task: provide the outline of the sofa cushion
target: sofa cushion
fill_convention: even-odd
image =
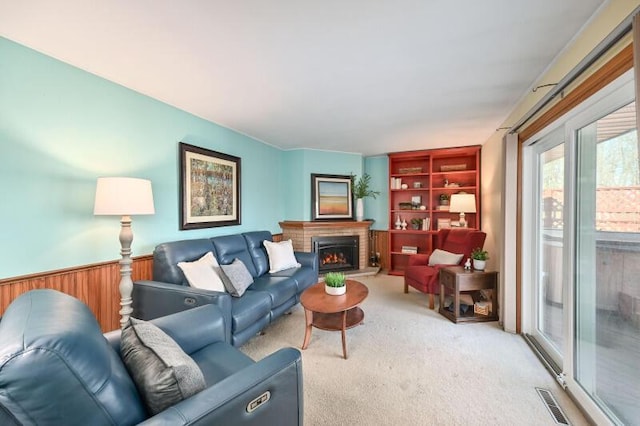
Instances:
[[[234,334],[238,331],[244,330],[254,322],[270,314],[272,306],[271,296],[265,292],[248,290],[241,298],[232,298],[232,330]]]
[[[269,273],[273,273],[288,269],[301,267],[301,264],[297,262],[293,248],[291,239],[275,243],[270,241],[265,240],[263,243],[267,252],[270,266]]]
[[[271,274],[269,274],[273,277],[288,277],[292,279],[296,282],[297,290],[298,294],[302,292],[312,285],[318,282],[318,277],[317,272],[311,268],[307,267],[302,267],[300,268],[294,268],[288,269]]]
[[[463,254],[452,253],[444,250],[435,249],[429,257],[428,266],[441,265],[455,265],[459,264],[463,256]]]
[[[267,293],[271,297],[272,305],[272,309],[282,304],[297,294],[297,284],[292,278],[284,277],[275,277],[269,274],[267,274],[260,277],[256,278],[251,286],[251,291],[262,291]]]
[[[258,276],[257,272],[247,246],[245,238],[240,234],[234,234],[236,235],[231,235],[215,237],[211,239],[216,251],[215,250],[216,257],[220,265],[224,265],[231,264],[236,258],[241,260],[245,265],[253,277]]]
[[[255,231],[251,232],[243,233],[248,249],[253,261],[256,271],[256,276],[260,276],[268,272],[269,266],[269,262],[266,250],[263,243],[265,241],[272,241],[272,234],[268,231]]]
[[[122,357],[142,396],[149,413],[154,415],[179,402],[199,392],[205,388],[204,376],[195,361],[186,354],[174,340],[152,323],[132,318],[122,332],[121,343]]]
[[[216,271],[219,266],[212,252],[208,252],[198,260],[191,262],[179,262],[178,266],[183,272],[188,281],[190,286],[201,289],[223,292],[225,291],[225,287],[220,277]]]
[[[241,297],[249,286],[253,283],[253,277],[241,260],[235,259],[230,265],[221,265],[222,270],[224,273],[224,277],[225,285],[230,294],[235,297]]]

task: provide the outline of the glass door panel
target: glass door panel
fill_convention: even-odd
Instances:
[[[640,175],[637,134],[635,120],[635,103],[631,103],[577,130],[576,226],[575,297],[574,377],[577,383],[610,418],[617,422],[632,425],[640,425]]]
[[[564,150],[565,146],[563,142],[541,153],[539,157],[540,173],[540,188],[538,204],[540,212],[538,239],[539,269],[538,273],[537,310],[537,327],[538,331],[552,347],[556,354],[555,358],[558,365],[563,365],[557,358],[561,358],[564,341],[563,265],[564,229],[563,213],[564,197]]]

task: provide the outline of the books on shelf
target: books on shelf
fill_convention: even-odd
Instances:
[[[429,231],[430,229],[430,218],[427,217],[423,219],[422,226],[422,230],[425,231]]]
[[[417,254],[418,250],[419,249],[415,246],[402,246],[401,251],[402,253],[409,254]]]
[[[449,211],[450,207],[449,205],[437,205],[436,208],[436,210],[443,211]]]
[[[401,189],[402,183],[402,179],[400,178],[391,177],[390,180],[390,189],[394,190],[395,189]]]

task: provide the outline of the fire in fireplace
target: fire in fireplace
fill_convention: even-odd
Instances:
[[[313,251],[318,254],[319,266],[319,273],[334,271],[338,271],[355,270],[359,269],[359,236],[332,236],[312,237],[312,241]]]

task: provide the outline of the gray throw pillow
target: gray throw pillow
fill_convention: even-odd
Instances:
[[[241,260],[236,258],[230,265],[220,265],[226,277],[222,277],[223,283],[231,295],[235,297],[241,297],[249,286],[253,283],[253,277]]]
[[[121,351],[123,360],[136,385],[150,415],[154,415],[163,411],[167,408],[203,390],[206,386],[203,374],[195,361],[184,352],[176,342],[154,324],[131,317],[129,322],[122,332],[121,343]]]

